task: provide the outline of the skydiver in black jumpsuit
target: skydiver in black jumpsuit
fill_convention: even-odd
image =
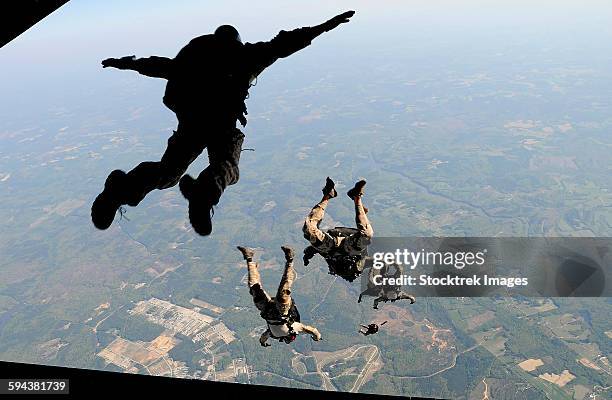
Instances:
[[[165,189],[178,184],[182,194],[189,202],[189,217],[194,230],[201,235],[209,235],[212,231],[212,213],[226,187],[236,183],[239,178],[239,162],[244,135],[235,125],[238,120],[244,128],[247,124],[245,99],[253,81],[261,72],[280,58],[284,58],[310,45],[314,38],[347,22],[354,15],[354,11],[348,11],[314,27],[307,27],[281,32],[269,42],[243,43],[237,30],[229,25],[220,26],[214,33],[201,36],[192,40],[173,58],[159,57],[137,58],[130,56],[117,59],[111,58],[102,61],[103,67],[133,70],[147,76],[166,79],[167,83],[163,103],[177,115],[178,127],[168,141],[168,147],[159,162],[143,162],[127,173],[121,170],[113,170],[105,181],[104,191],[94,200],[91,211],[92,221],[98,229],[107,229],[112,223],[116,213],[123,205],[136,206],[154,189]],[[209,164],[196,178],[184,174],[190,164],[205,150],[208,150]]]

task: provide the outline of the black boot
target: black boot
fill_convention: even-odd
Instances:
[[[184,174],[186,175],[182,176],[179,182],[179,188],[181,193],[185,199],[190,200],[194,196],[196,184],[196,180],[188,174]]]
[[[126,185],[126,172],[119,170],[113,170],[106,179],[103,192],[98,195],[92,204],[91,211],[92,222],[96,228],[103,230],[107,229],[113,222],[116,212],[124,203],[123,198]]]
[[[293,249],[288,246],[284,245],[286,246],[281,246],[281,248],[283,251],[285,255],[286,260],[288,261],[292,261],[294,258],[295,254]]]
[[[322,190],[323,194],[329,196],[330,198],[334,198],[337,197],[337,192],[335,189],[335,184],[332,179],[331,180],[328,176],[326,179],[326,183],[323,189]]]
[[[237,249],[242,253],[243,257],[246,261],[252,261],[254,256],[254,251],[250,248],[245,247],[241,246],[237,246]]]
[[[212,229],[212,215],[214,214],[213,205],[208,196],[198,187],[197,182],[194,178],[187,174],[182,177],[179,183],[179,188],[182,194],[189,202],[189,219],[192,226],[197,233],[203,236],[211,235]]]
[[[363,189],[366,184],[366,180],[361,180],[356,183],[354,187],[347,192],[347,194],[350,198],[354,200],[358,197],[362,196],[364,193]]]

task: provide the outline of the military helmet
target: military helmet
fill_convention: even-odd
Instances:
[[[242,43],[240,35],[237,29],[230,25],[221,25],[215,30],[214,35],[221,39],[225,41],[236,41]]]

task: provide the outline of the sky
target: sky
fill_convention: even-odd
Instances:
[[[612,2],[605,0],[570,1],[482,0],[360,0],[356,1],[322,0],[301,1],[287,0],[265,0],[254,2],[239,0],[207,1],[185,0],[168,1],[154,0],[72,0],[0,50],[0,110],[16,105],[42,103],[50,98],[60,101],[70,93],[77,95],[82,88],[106,87],[116,80],[121,71],[101,71],[100,62],[103,58],[130,55],[144,56],[155,55],[174,56],[191,38],[213,31],[217,25],[228,23],[239,27],[243,40],[252,42],[271,39],[279,30],[318,24],[340,12],[352,9],[358,11],[350,23],[318,40],[317,44],[293,56],[289,62],[295,63],[316,58],[331,63],[336,59],[357,60],[363,65],[380,61],[384,57],[401,57],[407,54],[421,55],[424,59],[435,53],[466,58],[475,47],[501,52],[508,46],[524,46],[529,49],[548,48],[575,43],[575,47],[603,57],[610,53],[609,44],[612,40]]]
[[[455,40],[476,35],[483,41],[489,39],[492,31],[521,35],[529,32],[541,37],[551,34],[561,38],[590,31],[609,35],[611,30],[612,5],[609,1],[589,0],[584,1],[544,0],[540,1],[508,0],[487,1],[477,0],[415,0],[307,1],[268,0],[255,2],[247,8],[243,0],[204,1],[188,0],[165,1],[157,0],[104,0],[72,0],[0,51],[0,62],[10,64],[25,60],[47,63],[58,56],[71,60],[96,54],[134,52],[134,48],[146,52],[176,52],[180,45],[195,36],[209,32],[222,23],[236,24],[247,41],[267,40],[280,29],[316,24],[344,10],[353,9],[358,12],[347,33],[367,42],[369,38],[407,41],[421,33],[433,40],[440,36]]]

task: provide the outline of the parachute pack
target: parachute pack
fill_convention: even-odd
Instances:
[[[288,313],[285,316],[281,315],[276,306],[275,301],[270,301],[264,310],[259,315],[270,325],[286,325],[289,331],[289,335],[278,337],[271,334],[271,337],[287,344],[293,342],[297,337],[297,333],[293,329],[293,322],[300,322],[300,315],[293,299]]]

